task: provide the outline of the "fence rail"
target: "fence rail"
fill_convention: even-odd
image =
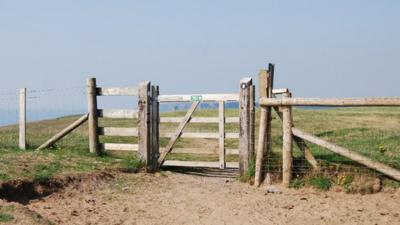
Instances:
[[[318,163],[306,143],[306,141],[326,149],[354,161],[371,169],[376,170],[388,176],[400,181],[400,171],[364,156],[348,149],[329,142],[294,127],[292,111],[292,106],[323,106],[346,107],[395,107],[400,106],[400,98],[329,98],[325,99],[321,98],[292,98],[290,91],[288,89],[272,92],[274,67],[270,65],[269,71],[260,71],[260,94],[259,103],[261,108],[260,119],[260,123],[259,140],[257,149],[255,179],[255,185],[259,186],[262,179],[262,169],[265,152],[271,152],[270,142],[272,144],[271,127],[272,121],[270,117],[270,113],[274,108],[282,122],[282,182],[283,186],[287,187],[291,184],[294,164],[293,151],[294,147],[293,142],[297,143],[299,148],[304,155],[306,160],[317,170],[319,169]],[[283,94],[282,98],[274,98],[278,94]],[[267,155],[267,161],[271,160],[271,155]]]
[[[400,98],[334,98],[330,99],[316,98],[284,98],[280,99],[268,98],[264,97],[260,98],[259,102],[261,106],[333,106],[352,107],[375,106],[400,106]]]

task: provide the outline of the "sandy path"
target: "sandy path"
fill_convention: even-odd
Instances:
[[[265,195],[263,190],[257,190],[250,186],[229,178],[220,178],[190,175],[167,172],[162,174],[151,175],[139,174],[120,174],[112,184],[88,187],[78,190],[71,188],[43,199],[34,202],[28,206],[32,210],[40,213],[43,217],[60,224],[195,224],[400,224],[400,193],[381,193],[373,195],[352,195],[331,192],[323,193],[309,189],[297,190],[285,190],[283,194],[271,194]]]

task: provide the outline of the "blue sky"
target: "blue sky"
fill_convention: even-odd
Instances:
[[[99,83],[105,86],[120,86],[135,85],[142,80],[149,80],[161,86],[161,92],[167,94],[237,92],[240,77],[251,76],[257,78],[258,71],[270,62],[276,63],[276,88],[290,88],[295,96],[318,97],[400,96],[400,69],[400,1],[382,1],[322,1],[219,1],[215,0],[191,1],[155,1],[36,1],[0,0],[0,89],[8,91],[24,86],[29,88],[72,87],[84,85],[87,77],[91,75],[96,76]]]

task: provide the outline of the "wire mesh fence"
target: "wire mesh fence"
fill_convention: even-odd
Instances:
[[[400,170],[400,110],[395,107],[332,108],[300,107],[293,107],[293,114],[294,126],[312,135],[384,164]],[[73,122],[86,112],[86,92],[85,86],[51,89],[27,89],[27,140],[28,148],[34,149],[56,133]],[[318,162],[320,167],[319,173],[339,179],[344,174],[356,175],[361,174],[380,175],[375,169],[368,168],[359,163],[312,143],[305,142]],[[18,148],[18,106],[19,98],[18,91],[0,91],[0,148]],[[272,155],[266,159],[264,171],[279,181],[282,177],[282,124],[278,115],[274,113],[272,129]],[[303,153],[294,142],[293,178],[296,179],[317,173],[305,158]],[[87,149],[87,126],[82,126],[55,145],[60,148],[74,148]],[[118,101],[112,98],[99,101],[99,108],[109,107],[114,108],[137,108],[137,100],[130,98],[124,99],[119,97]],[[183,116],[187,106],[170,105],[162,106],[160,116]],[[199,142],[190,142],[193,140],[186,140],[178,143],[178,146],[195,146],[208,148],[212,147],[217,148],[218,142],[207,140]],[[195,115],[202,117],[214,117],[218,115],[217,106],[204,104]],[[190,125],[186,130],[195,132],[214,131],[219,130],[216,124]],[[104,126],[108,124],[126,126],[131,125],[136,121],[100,121]],[[225,149],[237,148],[237,140],[226,140]],[[238,132],[238,124],[228,124],[225,132]],[[228,108],[225,116],[237,116],[237,110]],[[257,112],[256,119],[256,136],[257,138],[259,116]],[[171,129],[171,126],[163,125],[160,130]],[[228,156],[230,160],[236,161],[238,156]],[[160,141],[165,144],[166,140]],[[217,159],[215,155],[212,159]]]
[[[56,133],[74,121],[82,114],[86,112],[86,95],[85,86],[76,86],[76,87],[45,89],[28,89],[26,95],[26,140],[28,149],[34,149]],[[19,93],[17,89],[16,91],[4,92],[0,93],[0,144],[2,148],[18,148],[19,97]],[[82,132],[85,128],[83,127],[73,134],[73,139],[82,139],[86,138],[86,132]],[[68,138],[57,144],[60,146],[68,146]],[[78,140],[74,145],[79,142]]]
[[[316,137],[347,149],[354,154],[358,154],[396,169],[400,169],[400,108],[390,107],[336,108],[296,107],[292,110],[293,116],[293,123],[295,127]],[[381,176],[381,173],[376,171],[377,168],[369,168],[363,165],[363,161],[358,162],[342,156],[323,147],[306,141],[305,143],[311,151],[314,157],[318,160],[319,170],[314,170],[310,163],[305,159],[303,151],[299,149],[294,138],[293,147],[293,181],[312,175],[318,175],[330,177],[332,181],[340,183],[345,179],[359,175]],[[266,160],[264,171],[277,180],[282,180],[282,124],[277,114],[274,114],[272,133],[272,155]]]
[[[15,148],[18,146],[18,130],[16,125],[18,120],[18,90],[14,91],[1,91],[0,94],[0,142],[2,147]]]

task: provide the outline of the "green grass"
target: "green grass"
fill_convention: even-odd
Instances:
[[[12,205],[8,205],[6,206],[0,205],[0,223],[4,223],[11,222],[13,219],[14,221],[14,217],[11,213],[15,210],[15,207]]]
[[[85,173],[102,170],[109,168],[124,168],[131,171],[143,166],[135,154],[129,153],[108,153],[100,158],[88,152],[87,126],[83,126],[56,144],[57,147],[40,152],[31,151],[57,132],[78,118],[76,115],[52,120],[29,123],[27,128],[30,151],[23,151],[16,149],[18,137],[17,126],[0,127],[0,180],[8,180],[17,178],[46,179],[63,174],[78,173]],[[367,108],[342,108],[318,110],[308,110],[300,108],[294,108],[293,115],[295,126],[305,131],[378,161],[396,168],[400,169],[400,110],[396,108],[381,108],[369,107]],[[318,146],[308,143],[314,155],[322,164],[325,171],[334,174],[338,171],[348,171],[352,173],[361,173],[366,172],[374,174],[376,171],[368,170],[358,164]],[[266,165],[266,170],[279,173],[281,169],[281,153],[282,139],[281,124],[279,118],[274,114],[272,135],[273,139],[273,159]],[[179,139],[175,148],[207,148],[218,149],[218,140],[208,139],[188,139]],[[294,146],[295,174],[305,176],[311,172],[309,165],[305,163],[303,154]],[[170,154],[167,159],[184,160],[218,161],[218,155]],[[123,127],[135,127],[138,120],[117,120],[103,119],[99,121],[100,126]],[[218,132],[218,124],[190,124],[184,131],[195,132]],[[101,142],[124,143],[137,143],[137,138],[131,137],[102,137]],[[200,110],[195,112],[195,117],[216,117],[218,114],[217,110]],[[160,132],[174,132],[178,124],[164,124],[160,125]],[[238,149],[238,140],[232,139],[226,139],[225,148]],[[186,111],[165,113],[161,116],[167,117],[183,117]],[[226,132],[239,132],[238,124],[227,124]],[[227,109],[226,117],[238,117],[238,110]],[[160,144],[163,148],[168,142],[169,138],[160,138]],[[227,161],[238,161],[238,156],[227,156]],[[294,187],[304,185],[306,181],[299,182],[295,180]],[[257,125],[259,117],[257,112],[256,121]],[[258,133],[258,126],[255,131]]]
[[[319,189],[325,191],[329,190],[331,188],[332,184],[332,182],[330,178],[321,175],[317,175],[319,176],[311,177],[308,181],[308,185],[309,185],[317,189]]]
[[[12,215],[5,213],[0,213],[0,223],[10,222],[10,221],[14,220],[14,217]]]

